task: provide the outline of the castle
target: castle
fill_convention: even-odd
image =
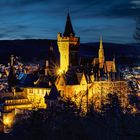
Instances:
[[[98,57],[93,59],[90,65],[84,66],[79,64],[78,55],[79,46],[80,42],[80,38],[75,36],[70,16],[68,13],[64,34],[58,33],[57,38],[58,49],[60,54],[60,67],[56,68],[54,67],[53,71],[55,71],[55,77],[51,76],[52,67],[50,66],[53,57],[48,58],[45,65],[44,72],[37,74],[25,74],[21,80],[17,85],[14,84],[12,78],[15,82],[13,63],[13,56],[11,59],[11,70],[9,76],[9,82],[12,83],[11,87],[12,93],[11,98],[5,100],[3,108],[4,108],[3,122],[7,125],[9,120],[13,120],[13,115],[11,115],[11,112],[19,110],[27,110],[38,109],[47,107],[45,100],[46,98],[50,100],[57,100],[57,97],[54,98],[55,92],[60,92],[60,97],[64,99],[68,98],[75,102],[77,106],[84,112],[87,112],[89,107],[93,106],[95,111],[100,111],[101,105],[106,102],[107,95],[110,93],[112,94],[116,93],[119,97],[121,104],[122,108],[128,107],[128,102],[127,98],[128,94],[128,86],[126,81],[118,79],[117,74],[117,68],[114,57],[111,61],[107,61],[104,52],[102,37],[100,38],[100,42],[98,54]],[[53,52],[52,46],[50,51]],[[56,86],[56,88],[53,87]]]
[[[115,59],[114,57],[112,61],[107,61],[105,57],[102,39],[102,37],[100,38],[100,42],[98,54],[98,58],[93,58],[92,63],[88,66],[81,66],[77,65],[78,63],[78,46],[80,43],[80,38],[75,36],[70,17],[68,13],[64,34],[58,33],[57,41],[60,55],[60,67],[59,71],[58,76],[55,83],[57,87],[60,92],[61,97],[65,97],[69,98],[75,102],[76,102],[77,106],[82,105],[79,107],[83,106],[83,109],[88,109],[87,104],[88,101],[88,105],[93,104],[95,110],[99,110],[101,106],[101,102],[105,102],[106,96],[110,93],[112,94],[117,93],[119,96],[121,100],[122,105],[124,108],[126,107],[128,102],[127,101],[128,87],[126,82],[122,80],[118,79]]]

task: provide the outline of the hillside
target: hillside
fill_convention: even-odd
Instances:
[[[10,55],[13,54],[21,57],[23,61],[42,60],[46,57],[50,46],[52,45],[54,46],[54,50],[58,55],[58,51],[57,44],[56,40],[49,40],[43,39],[45,40],[39,39],[37,40],[33,39],[30,39],[26,40],[0,40],[0,63],[7,63]],[[140,56],[140,47],[130,44],[125,45],[119,44],[107,43],[103,43],[105,54],[109,60],[111,58],[114,56],[119,59],[120,58],[125,57],[133,58],[137,57],[136,58]],[[79,55],[85,57],[97,57],[99,47],[99,43],[83,43],[85,44],[80,44],[79,51]]]

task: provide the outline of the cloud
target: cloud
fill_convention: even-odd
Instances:
[[[134,9],[130,8],[132,7],[132,5],[131,1],[127,0],[122,0],[124,1],[120,0],[116,1],[109,0],[105,0],[101,2],[96,0],[92,1],[94,2],[88,4],[84,4],[79,7],[74,9],[73,12],[73,13],[77,13],[78,12],[79,14],[82,13],[81,16],[90,18],[97,17],[105,17],[110,18],[110,17],[114,18],[119,17],[128,17],[132,18],[139,15],[140,9],[140,8]]]
[[[131,37],[132,35],[132,30],[131,26],[134,26],[131,21],[134,20],[135,16],[138,16],[139,12],[140,12],[138,8],[134,10],[132,7],[134,3],[131,2],[131,0],[101,0],[103,1],[95,0],[55,0],[0,0],[0,40],[4,37],[15,38],[52,38],[56,39],[57,32],[63,32],[65,24],[66,15],[69,9],[72,18],[72,22],[75,30],[77,34],[83,38],[84,40],[88,40],[92,38],[92,36],[98,36],[102,31],[105,35],[107,34],[111,34],[119,36],[118,34]],[[124,33],[118,32],[117,28],[123,29],[127,20],[127,29]],[[115,32],[111,32],[108,30],[114,30],[115,28]],[[118,42],[120,39],[118,36]],[[125,37],[124,40],[128,40]]]
[[[19,6],[24,6],[29,5],[32,4],[30,5],[38,3],[39,4],[40,3],[47,2],[47,3],[51,0],[1,0],[0,3],[1,7],[4,6],[10,7],[8,6],[12,7]]]

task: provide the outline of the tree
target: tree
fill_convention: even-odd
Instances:
[[[117,116],[122,114],[122,110],[118,96],[116,93],[109,93],[107,96],[107,103],[102,106],[102,110],[105,116],[106,114],[108,118],[109,116],[112,117],[119,117]]]
[[[13,129],[12,135],[14,138],[14,140],[26,140],[24,139],[30,140],[34,139],[35,140],[55,140],[59,139],[64,140],[88,140],[88,136],[86,133],[85,129],[82,124],[80,120],[80,116],[78,116],[78,110],[75,104],[69,100],[65,100],[67,101],[62,101],[60,102],[60,106],[55,106],[52,108],[48,108],[45,110],[43,110],[33,111],[28,119],[17,121]]]
[[[134,34],[134,38],[140,46],[140,18],[139,16],[136,20],[136,29]]]

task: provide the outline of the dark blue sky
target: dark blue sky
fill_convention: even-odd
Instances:
[[[70,13],[74,29],[76,35],[81,37],[81,42],[94,42],[99,41],[100,35],[102,35],[105,42],[128,43],[132,43],[136,41],[133,39],[133,35],[135,28],[135,19],[140,13],[140,0],[0,0],[0,39],[27,39],[31,38],[52,39],[56,39],[58,32],[63,32],[64,30],[65,22],[68,9],[70,9]]]

